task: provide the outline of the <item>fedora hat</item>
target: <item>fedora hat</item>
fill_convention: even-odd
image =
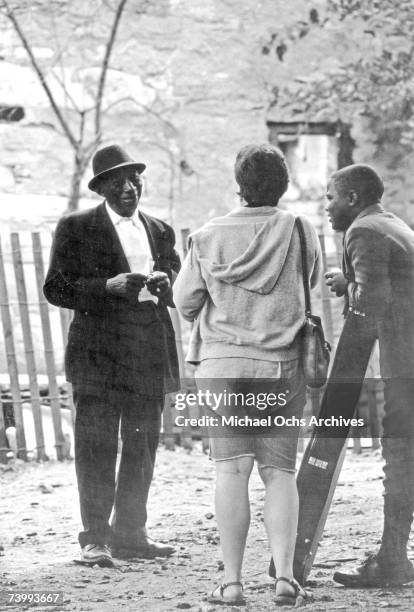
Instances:
[[[94,191],[99,178],[109,172],[118,168],[122,168],[128,166],[135,167],[140,175],[145,169],[147,165],[134,161],[119,145],[110,145],[97,151],[93,157],[92,164],[94,175],[88,184],[90,190]]]

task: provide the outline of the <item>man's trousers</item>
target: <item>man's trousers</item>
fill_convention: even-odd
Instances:
[[[339,416],[351,412],[355,409],[371,352],[375,342],[378,338],[380,346],[381,362],[387,364],[388,377],[383,378],[385,398],[382,441],[382,451],[385,462],[384,469],[384,529],[379,557],[398,563],[406,554],[406,547],[411,528],[414,506],[414,372],[407,376],[407,365],[398,354],[398,335],[392,341],[392,334],[388,328],[388,321],[376,321],[374,317],[364,317],[349,313],[346,319],[336,352],[335,358],[322,402],[320,416]],[[385,342],[382,335],[385,328],[387,332]],[[342,435],[339,427],[335,435]]]
[[[103,389],[96,393],[85,393],[83,389],[73,384],[73,393],[76,410],[75,435],[75,462],[78,485],[83,531],[78,535],[81,547],[91,543],[102,545],[114,543],[131,547],[143,539],[147,517],[146,507],[154,466],[160,431],[162,403],[161,398],[145,398],[135,394],[127,393],[122,389]],[[117,478],[116,474],[119,428],[121,422],[122,449]],[[108,525],[113,509],[112,527]]]

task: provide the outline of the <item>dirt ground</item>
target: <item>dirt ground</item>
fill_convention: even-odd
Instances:
[[[7,606],[4,593],[20,590],[64,591],[63,606],[36,606],[38,610],[114,611],[121,610],[161,612],[182,609],[209,612],[219,608],[202,601],[206,594],[222,577],[220,551],[213,507],[214,467],[197,444],[191,453],[179,448],[174,452],[160,448],[149,506],[149,530],[152,536],[175,545],[178,553],[166,560],[117,561],[115,569],[92,568],[76,565],[73,560],[80,558],[77,538],[80,522],[73,462],[37,464],[13,464],[1,467],[0,476],[2,488],[0,503],[1,527],[0,588],[3,595],[0,610],[29,609],[22,606]],[[377,610],[388,608],[410,611],[414,609],[414,594],[411,587],[394,589],[348,590],[333,584],[332,573],[339,567],[348,568],[367,551],[375,550],[380,533],[381,517],[382,460],[378,452],[367,451],[355,456],[349,450],[323,539],[310,580],[314,601],[305,606],[309,612],[331,610]],[[248,611],[260,612],[274,609],[272,584],[266,576],[269,554],[262,518],[263,488],[256,471],[251,481],[252,520],[245,558],[244,573]],[[414,541],[410,550],[414,558]]]

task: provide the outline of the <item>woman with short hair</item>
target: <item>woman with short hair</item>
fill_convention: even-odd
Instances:
[[[217,471],[215,505],[224,565],[224,582],[211,593],[210,602],[235,604],[244,602],[241,578],[242,562],[250,519],[248,485],[255,458],[266,489],[264,519],[277,572],[276,603],[295,603],[298,596],[307,594],[293,578],[293,561],[298,519],[298,497],[295,479],[295,468],[299,427],[282,426],[286,419],[302,416],[305,400],[305,384],[300,363],[300,333],[305,313],[301,258],[301,246],[294,215],[276,206],[288,187],[288,170],[282,152],[270,144],[246,146],[238,153],[235,164],[235,177],[240,189],[241,206],[224,216],[213,219],[191,235],[189,252],[174,286],[174,302],[184,318],[194,323],[186,361],[199,364],[196,373],[197,386],[205,392],[213,387],[235,391],[261,388],[251,382],[255,379],[266,380],[266,390],[283,399],[276,408],[278,425],[255,431],[224,424],[209,427],[210,452]],[[316,284],[319,272],[320,251],[316,233],[307,218],[301,218],[306,240],[306,252],[311,287]],[[222,405],[215,415],[220,417]]]

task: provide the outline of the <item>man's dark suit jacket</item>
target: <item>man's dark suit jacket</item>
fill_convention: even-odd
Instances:
[[[104,389],[116,388],[150,397],[161,397],[164,393],[178,388],[179,374],[174,332],[166,304],[161,299],[159,303],[131,301],[107,294],[105,288],[107,279],[122,273],[131,271],[125,256],[115,229],[105,209],[105,204],[101,204],[95,208],[70,214],[62,218],[57,226],[52,247],[50,263],[44,286],[44,294],[49,302],[60,307],[73,309],[75,313],[69,332],[65,361],[67,379],[76,385],[83,392],[95,393]],[[180,259],[174,248],[175,240],[173,229],[165,223],[141,212],[140,217],[146,229],[154,262],[154,269],[165,272],[171,277],[180,270]]]
[[[386,210],[378,203],[363,210],[353,222],[345,234],[344,245],[343,272],[349,283],[348,288],[349,305],[352,310],[375,321],[380,346],[381,362],[381,372],[383,377],[414,378],[414,232],[399,218]]]

